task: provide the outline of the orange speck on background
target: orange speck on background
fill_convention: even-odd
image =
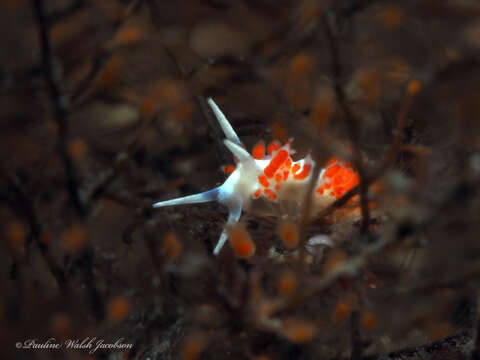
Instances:
[[[340,250],[332,250],[328,255],[326,262],[324,266],[325,272],[327,273],[334,270],[335,269],[339,266],[343,265],[347,258],[347,256],[344,251]]]
[[[197,333],[189,336],[185,341],[183,345],[182,354],[181,360],[195,360],[199,359],[206,346],[207,342],[207,337],[201,333]]]
[[[51,322],[51,326],[55,337],[63,341],[64,341],[70,337],[72,332],[72,323],[70,317],[63,313],[56,313],[52,318]]]
[[[230,174],[234,171],[236,167],[230,164],[223,166],[223,168],[224,172],[228,174]]]
[[[115,324],[121,322],[126,319],[130,312],[131,305],[129,300],[123,296],[118,296],[111,299],[108,304],[107,308],[109,321]]]
[[[258,141],[254,146],[252,150],[252,155],[254,158],[255,159],[261,159],[265,157],[265,143],[262,141]]]
[[[362,321],[361,319],[362,326],[366,329],[372,329],[376,327],[377,325],[377,318],[374,314],[370,312],[367,312],[362,315]]]
[[[411,96],[415,95],[416,94],[420,91],[421,87],[421,85],[419,81],[415,79],[409,82],[407,88],[407,93]]]
[[[139,41],[141,37],[141,30],[136,26],[131,25],[129,26],[125,26],[118,31],[116,35],[114,40],[117,45],[130,45]]]
[[[254,194],[254,198],[259,198],[259,197],[261,194],[261,189],[257,189]]]
[[[40,236],[40,239],[39,239],[43,244],[48,245],[50,244],[52,240],[52,236],[51,234],[47,232],[43,232]]]
[[[71,252],[76,252],[80,251],[85,247],[87,239],[87,233],[85,227],[80,225],[75,225],[63,232],[62,237],[63,243],[66,249]]]
[[[193,114],[194,108],[193,104],[190,102],[186,102],[176,107],[175,108],[172,112],[172,116],[173,120],[177,121],[182,122],[186,121],[191,118],[192,114]]]
[[[312,56],[304,54],[298,54],[292,58],[290,65],[290,70],[292,75],[295,76],[301,75],[306,73],[310,73],[313,69],[314,63]]]
[[[390,6],[386,6],[380,11],[379,16],[380,20],[388,27],[393,28],[397,28],[401,26],[404,22],[404,15],[403,11],[399,8],[395,6],[389,5]]]
[[[147,97],[142,101],[141,106],[141,113],[143,117],[148,117],[152,116],[155,110],[155,102],[151,97]]]
[[[70,156],[74,159],[78,161],[84,158],[85,158],[87,151],[87,146],[84,140],[80,139],[73,139],[69,141],[68,146],[68,151]]]
[[[235,254],[239,258],[244,259],[248,259],[252,257],[255,252],[255,245],[251,238],[251,237],[247,230],[243,224],[235,224],[237,225],[227,227],[227,231],[229,236],[229,241],[232,248]]]
[[[294,249],[298,244],[299,240],[298,233],[298,228],[296,223],[292,221],[288,220],[284,220],[279,222],[278,229],[278,233],[282,241],[286,247],[290,249]]]
[[[182,250],[183,246],[182,244],[175,233],[171,232],[170,232],[165,235],[163,242],[162,253],[166,256],[169,261],[175,261],[179,256]]]
[[[343,302],[338,302],[335,308],[332,318],[332,322],[334,325],[338,325],[345,321],[351,310],[351,306]]]
[[[285,322],[284,331],[284,336],[292,342],[295,343],[303,343],[307,342],[311,340],[315,337],[316,333],[316,327],[312,323],[305,320],[291,319]]]
[[[368,66],[357,71],[354,77],[354,80],[359,89],[361,89],[363,93],[366,97],[369,103],[373,103],[380,97],[381,93],[381,76],[378,70],[374,67]]]
[[[100,72],[97,78],[97,83],[100,88],[107,88],[113,86],[116,82],[119,76],[123,63],[122,58],[118,55],[113,55],[104,68]]]
[[[188,91],[185,81],[172,78],[163,78],[158,81],[152,88],[151,96],[161,105],[174,106],[178,106],[187,99]]]
[[[283,141],[287,140],[287,131],[283,125],[282,125],[278,122],[274,122],[272,125],[272,133],[275,138],[280,140]]]
[[[8,241],[9,247],[13,253],[17,253],[25,243],[27,233],[24,224],[15,220],[10,222],[6,225],[5,234]]]
[[[313,108],[310,115],[310,119],[316,127],[318,132],[323,132],[334,112],[334,96],[333,91],[329,88],[325,87],[319,90],[314,100]]]
[[[290,271],[285,271],[281,273],[278,279],[277,286],[278,292],[282,295],[288,295],[292,294],[295,290],[297,286],[297,278],[294,272],[289,270]]]

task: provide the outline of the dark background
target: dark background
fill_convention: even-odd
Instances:
[[[52,1],[0,0],[0,210],[1,250],[0,350],[7,358],[32,359],[360,359],[385,354],[384,359],[475,359],[480,237],[478,184],[480,177],[479,87],[480,5],[477,1],[283,0],[190,0],[172,1],[150,0]],[[341,202],[309,221],[301,210],[294,218],[302,242],[317,234],[329,235],[335,247],[291,251],[284,246],[277,233],[278,218],[248,213],[243,219],[258,249],[250,261],[236,260],[228,244],[218,258],[211,254],[227,216],[225,208],[210,204],[152,210],[151,203],[211,189],[226,179],[221,167],[234,161],[222,143],[223,135],[206,104],[205,98],[212,95],[249,149],[257,140],[292,139],[299,158],[310,152],[320,165],[332,156],[345,157],[359,169],[363,185],[356,189],[364,209],[355,208],[353,217],[343,218]],[[82,350],[16,350],[14,343],[28,339],[43,341],[51,337],[60,340],[92,337],[135,344],[130,351],[98,351],[93,356]],[[297,289],[291,293],[278,284],[289,273]],[[179,256],[166,250],[166,236],[176,247]]]

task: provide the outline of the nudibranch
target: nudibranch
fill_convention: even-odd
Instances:
[[[207,101],[218,121],[225,135],[224,144],[232,153],[236,161],[236,166],[227,166],[226,170],[231,173],[222,185],[209,191],[170,200],[154,203],[153,208],[179,205],[201,203],[215,201],[227,207],[229,212],[226,226],[232,225],[238,222],[243,211],[247,212],[254,208],[252,204],[256,199],[274,203],[289,209],[293,203],[297,210],[306,193],[315,163],[310,155],[295,162],[291,156],[295,153],[289,142],[281,146],[279,141],[274,141],[267,146],[261,141],[253,147],[252,154],[248,152],[225,116],[213,100],[209,97]],[[350,164],[332,158],[320,172],[314,188],[311,214],[314,215],[323,209],[359,183],[359,176]],[[217,256],[228,238],[228,234],[225,226],[213,252]]]

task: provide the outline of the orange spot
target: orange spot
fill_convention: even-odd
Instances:
[[[377,317],[373,314],[369,312],[365,313],[364,313],[362,317],[362,326],[366,329],[372,329],[376,327],[377,323]]]
[[[345,185],[344,183],[344,187],[347,192],[359,184],[360,182],[359,176],[355,173],[351,174],[353,175]]]
[[[118,323],[126,319],[130,312],[131,307],[130,302],[127,298],[122,296],[119,296],[112,299],[108,304],[108,316],[109,320],[113,323]]]
[[[315,337],[316,331],[315,326],[311,323],[307,321],[301,320],[290,320],[286,322],[284,328],[284,333],[285,337],[289,339],[291,342],[298,343],[303,343],[307,342],[311,340]]]
[[[281,148],[281,143],[277,140],[273,140],[275,141],[270,142],[267,148],[267,151],[270,156],[274,151],[275,151]]]
[[[281,182],[283,179],[282,174],[280,173],[276,173],[275,175],[275,179],[277,182]]]
[[[190,102],[186,102],[181,105],[175,108],[172,113],[172,118],[176,121],[182,122],[187,120],[192,116],[194,109],[194,105]]]
[[[319,195],[323,195],[324,193],[324,189],[323,187],[319,187],[316,191]]]
[[[297,286],[297,279],[295,273],[291,271],[284,271],[280,276],[278,280],[277,285],[278,292],[282,295],[288,295],[292,294],[295,290]]]
[[[254,198],[259,198],[259,197],[261,194],[261,189],[257,189],[254,194]]]
[[[258,356],[255,356],[251,359],[254,360],[270,360],[270,358],[266,356],[262,355]]]
[[[66,249],[72,252],[77,252],[83,249],[86,243],[87,239],[87,233],[85,227],[78,225],[76,225],[68,229],[64,232],[62,237],[64,245]]]
[[[20,250],[24,243],[26,238],[27,233],[25,227],[21,222],[17,221],[13,221],[8,223],[6,227],[6,236],[8,240],[9,246],[12,252],[16,253]]]
[[[195,360],[199,359],[206,346],[206,336],[202,334],[195,334],[190,336],[185,342],[183,346],[182,356],[181,359],[184,360]]]
[[[333,165],[339,161],[334,157],[330,159],[327,164],[327,167]]]
[[[45,232],[40,235],[40,240],[43,244],[47,245],[51,243],[52,239],[51,233]]]
[[[334,325],[338,325],[342,323],[347,317],[351,311],[351,307],[347,304],[342,302],[338,302],[332,317],[332,322]]]
[[[289,175],[289,171],[287,170],[286,169],[283,173],[283,180],[285,181],[287,180]]]
[[[267,195],[269,195],[273,193],[272,190],[268,189],[264,189],[264,193]]]
[[[330,189],[332,185],[330,184],[332,183],[326,183],[322,186],[326,189]]]
[[[299,240],[298,235],[298,229],[296,223],[286,220],[288,221],[282,221],[279,223],[278,232],[281,239],[286,247],[290,249],[294,249],[298,244]]]
[[[247,259],[251,258],[255,252],[255,245],[252,240],[250,235],[246,229],[242,224],[237,224],[233,226],[227,227],[227,231],[229,236],[229,241],[232,248],[235,254],[238,258]]]
[[[225,173],[230,174],[235,170],[235,166],[228,164],[229,165],[225,165],[223,169]]]
[[[336,187],[334,193],[335,193],[335,197],[338,198],[342,197],[345,192],[344,188],[340,187]]]
[[[98,76],[97,80],[99,87],[104,88],[109,87],[115,84],[121,71],[122,63],[123,62],[119,55],[114,55],[107,64],[101,71]]]
[[[272,178],[277,170],[287,159],[289,155],[287,151],[285,150],[280,150],[271,160],[268,166],[264,169],[264,173],[268,178]]]
[[[275,186],[275,190],[278,192],[280,190],[281,186],[278,182]]]
[[[62,313],[57,313],[52,317],[51,324],[54,335],[58,338],[62,340],[66,340],[67,339],[71,336],[72,330],[72,324],[70,318],[66,315]]]
[[[258,178],[259,183],[266,188],[268,188],[270,185],[265,175],[259,175]]]
[[[391,28],[397,28],[403,24],[404,22],[404,14],[402,10],[395,6],[387,6],[382,9],[382,10],[379,15],[381,21],[387,26]]]
[[[87,152],[87,147],[84,141],[80,139],[72,139],[68,144],[68,150],[69,154],[72,158],[76,160],[80,160],[84,158]]]
[[[134,43],[138,42],[141,37],[141,32],[139,28],[135,26],[126,26],[119,30],[115,37],[115,42],[119,45],[130,45]]]
[[[166,256],[169,261],[175,261],[179,256],[182,250],[182,244],[179,240],[175,233],[171,232],[170,232],[165,235],[163,242],[162,253]]]
[[[419,92],[421,88],[421,85],[419,81],[417,80],[413,80],[409,82],[407,88],[407,93],[411,96],[412,96]]]
[[[289,170],[290,169],[292,165],[292,161],[290,157],[288,158],[287,159],[284,164],[283,167]]]
[[[291,170],[292,170],[292,174],[294,174],[294,175],[299,171],[301,166],[298,164],[294,164]]]
[[[310,119],[316,126],[319,133],[323,131],[327,125],[332,116],[334,112],[334,93],[330,88],[324,87],[319,91],[317,95],[310,115]]]
[[[307,178],[310,172],[311,168],[311,164],[304,164],[302,171],[293,175],[294,179],[299,180],[303,180]]]
[[[255,160],[256,159],[263,159],[265,156],[265,145],[263,141],[260,141],[256,143],[252,150],[252,154]]]
[[[282,125],[278,122],[274,122],[272,126],[272,133],[274,137],[283,141],[285,141],[287,137],[287,132],[284,126]]]
[[[328,168],[325,172],[323,176],[323,178],[328,177],[333,177],[340,169],[341,168],[340,165],[336,164],[337,165],[332,165],[328,167]]]
[[[312,57],[308,55],[304,54],[299,54],[294,57],[291,61],[290,68],[292,75],[297,75],[308,73],[312,71],[313,70],[314,62]]]
[[[338,250],[334,250],[329,254],[326,262],[324,268],[325,268],[325,272],[330,272],[334,270],[345,262],[347,258],[347,256],[344,251]]]
[[[149,97],[146,97],[143,101],[141,105],[141,112],[144,117],[148,117],[152,116],[155,110],[155,103],[153,99]]]
[[[268,195],[269,200],[274,201],[278,198],[277,197],[275,193],[272,193]]]
[[[163,78],[156,83],[152,89],[151,96],[159,103],[165,105],[174,106],[178,106],[186,100],[188,96],[188,90],[186,85],[184,81],[170,78]]]
[[[378,99],[381,94],[381,78],[378,70],[373,67],[369,66],[359,70],[355,75],[355,82],[358,87],[363,93],[366,97],[369,102],[372,103]]]

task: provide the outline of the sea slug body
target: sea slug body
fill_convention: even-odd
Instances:
[[[261,200],[273,203],[282,208],[289,209],[299,209],[305,196],[315,163],[309,155],[295,162],[291,157],[294,152],[289,142],[282,145],[276,140],[267,146],[261,141],[254,146],[251,154],[247,151],[223,113],[212,99],[208,97],[207,101],[216,117],[226,137],[224,143],[236,159],[236,166],[226,166],[225,171],[230,174],[221,186],[202,193],[155,203],[154,208],[169,206],[215,201],[227,207],[229,212],[227,226],[235,225],[239,220],[243,211],[248,212],[252,207],[252,202]],[[320,172],[314,188],[312,211],[313,216],[354,187],[359,184],[359,177],[351,165],[332,158]],[[213,254],[218,255],[229,236],[225,227],[214,249]]]

